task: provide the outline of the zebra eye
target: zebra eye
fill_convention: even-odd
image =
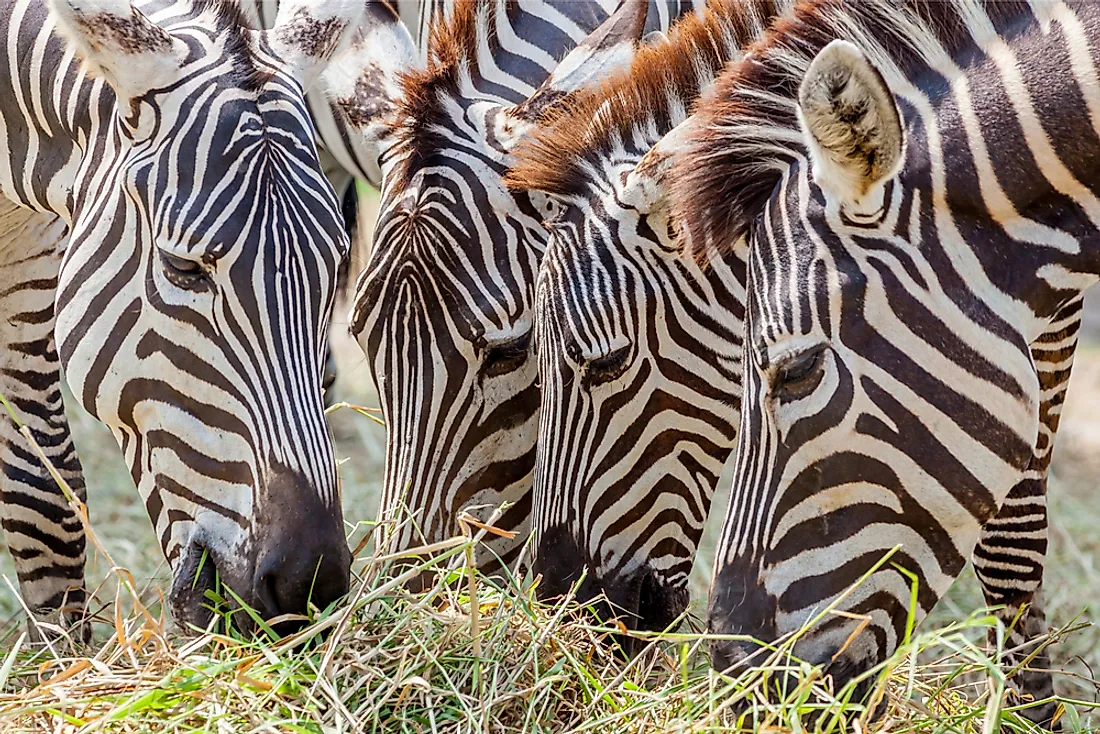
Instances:
[[[814,391],[822,379],[824,360],[826,349],[825,345],[818,345],[800,353],[791,356],[778,367],[773,390],[774,396],[785,401],[797,400],[807,396]]]
[[[588,384],[593,386],[611,382],[620,377],[627,369],[631,350],[630,346],[626,345],[606,355],[590,360],[587,364],[583,380]]]
[[[206,272],[202,264],[194,260],[177,256],[161,250],[160,257],[166,278],[177,287],[193,290],[202,287],[206,284]]]
[[[483,360],[482,371],[485,376],[490,377],[503,375],[514,371],[525,363],[528,355],[531,331],[508,341],[494,345],[487,349]]]

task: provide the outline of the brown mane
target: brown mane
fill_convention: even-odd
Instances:
[[[740,58],[740,50],[756,39],[779,12],[775,0],[712,0],[702,14],[688,14],[671,29],[667,43],[661,42],[639,50],[629,69],[614,76],[597,89],[577,91],[548,110],[536,132],[516,152],[506,183],[515,188],[561,195],[580,192],[587,180],[586,163],[595,159],[622,140],[629,140],[635,131],[653,127],[660,135],[674,127],[683,108],[690,105],[730,61]]]
[[[696,120],[686,149],[674,162],[671,177],[672,206],[687,233],[687,246],[692,255],[702,260],[714,251],[729,252],[767,202],[790,162],[805,155],[797,113],[797,91],[807,67],[820,50],[837,37],[855,41],[889,79],[888,71],[908,75],[929,67],[929,40],[948,53],[974,44],[955,0],[908,0],[905,4],[832,0],[809,0],[800,4],[792,15],[780,20],[746,55],[744,60],[727,71],[714,85],[697,107]],[[981,5],[997,26],[1029,10],[1026,2],[988,0]]]
[[[436,14],[432,19],[427,49],[427,63],[425,69],[404,73],[401,82],[404,92],[398,106],[398,118],[401,122],[401,136],[418,161],[440,148],[443,142],[438,131],[448,121],[442,100],[457,91],[464,72],[475,76],[478,70],[478,49],[482,42],[491,49],[497,45],[495,16],[497,3],[493,0],[456,0],[453,10],[446,18],[437,7]],[[415,161],[406,162],[411,166]]]

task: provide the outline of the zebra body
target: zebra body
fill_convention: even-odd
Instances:
[[[577,94],[520,149],[509,179],[515,188],[544,192],[552,203],[548,247],[540,267],[535,306],[541,401],[533,519],[537,534],[535,569],[549,593],[565,593],[587,571],[581,597],[603,593],[626,623],[660,631],[675,621],[687,605],[689,574],[721,469],[735,444],[738,423],[744,264],[717,260],[705,267],[680,257],[677,229],[668,205],[665,175],[690,123],[688,111],[714,78],[769,26],[781,3],[712,2],[702,15],[686,18],[670,31],[668,42],[639,51],[629,69],[597,90]]]
[[[975,563],[990,600],[1024,613],[1016,640],[1038,632],[1042,620],[1038,592],[1046,543],[1045,474],[1076,340],[1081,294],[1100,274],[1100,241],[1090,162],[1100,149],[1096,120],[1097,72],[1090,46],[1100,39],[1100,9],[1053,1],[1013,4],[962,0],[950,3],[809,5],[720,82],[674,172],[674,193],[693,251],[723,250],[746,233],[749,250],[742,422],[731,505],[721,538],[711,598],[711,629],[770,640],[797,629],[812,613],[835,599],[900,543],[900,550],[839,606],[870,621],[855,638],[852,618],[833,617],[805,636],[794,649],[805,660],[829,663],[840,683],[886,658],[903,637],[908,613],[922,618],[947,589],[981,539]],[[723,666],[751,652],[740,645],[716,644],[713,653]],[[1048,674],[1026,675],[1023,684],[1050,693]],[[898,567],[917,574],[917,609],[909,610],[910,580]],[[1049,723],[1055,706],[1045,701],[1028,715]]]
[[[336,3],[287,4],[274,30],[262,33],[245,30],[235,8],[214,2],[100,2],[92,11],[60,0],[49,11],[41,0],[7,0],[0,16],[0,64],[6,71],[0,79],[0,237],[4,362],[0,388],[81,500],[84,486],[61,400],[60,368],[78,402],[113,430],[175,576],[170,601],[178,623],[207,623],[202,597],[217,575],[245,601],[268,616],[305,609],[309,593],[321,606],[347,590],[349,568],[331,440],[324,419],[320,387],[323,349],[339,265],[348,248],[336,199],[321,170],[302,90],[325,68],[326,59],[361,15]],[[83,605],[84,538],[77,515],[9,421],[3,430],[3,524],[27,604],[37,616]]]
[[[498,525],[521,532],[512,540],[498,539],[489,551],[479,551],[480,564],[515,561],[527,536],[539,401],[531,342],[535,278],[546,240],[541,197],[511,192],[503,182],[514,148],[539,117],[568,91],[599,83],[601,74],[616,67],[644,32],[663,29],[690,4],[677,2],[625,3],[614,16],[616,1],[501,3],[482,1],[455,3],[446,21],[434,24],[423,70],[404,80],[392,122],[395,131],[383,156],[383,191],[370,262],[359,282],[350,324],[371,364],[388,429],[386,469],[381,505],[389,513],[408,506],[417,516],[416,524],[405,523],[397,543],[400,548],[452,536],[458,529],[455,520],[462,508],[511,503]]]

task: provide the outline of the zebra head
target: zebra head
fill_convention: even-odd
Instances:
[[[592,170],[594,181],[570,194],[554,194],[549,243],[537,282],[536,319],[541,405],[532,517],[537,539],[533,570],[542,576],[540,592],[550,596],[565,594],[584,577],[576,593],[583,602],[602,596],[596,611],[605,619],[616,617],[632,628],[662,631],[675,622],[687,605],[689,576],[717,479],[735,440],[740,364],[740,322],[726,313],[717,318],[713,294],[738,281],[723,264],[705,274],[699,265],[678,257],[678,236],[663,194],[663,168],[676,144],[674,131],[647,153],[633,148],[629,139]]]
[[[531,61],[505,53],[497,60],[499,28],[510,24],[506,38],[524,37],[526,43],[568,48],[576,42],[558,28],[548,38],[525,38],[522,29],[529,22],[532,33],[549,33],[547,22],[516,3],[497,14],[492,2],[461,4],[448,21],[438,21],[432,32],[427,69],[406,76],[390,147],[382,153],[384,179],[371,259],[358,284],[351,326],[370,362],[388,429],[386,471],[381,498],[384,513],[406,507],[416,512],[416,525],[405,523],[395,542],[402,547],[444,539],[459,530],[455,519],[464,508],[513,505],[499,521],[501,527],[520,531],[513,540],[497,540],[490,550],[479,550],[479,563],[487,566],[516,558],[526,538],[539,401],[532,341],[534,284],[546,237],[538,198],[510,191],[503,180],[515,148],[538,116],[565,93],[599,81],[600,72],[613,68],[628,54],[645,26],[646,4],[626,3],[571,52],[533,93],[510,102],[500,101],[504,63],[520,59],[520,71],[531,69]],[[554,56],[542,48],[535,58]]]
[[[701,119],[693,144],[677,165],[675,193],[691,245],[698,253],[748,237],[743,404],[734,483],[712,582],[709,623],[715,633],[745,634],[770,643],[810,625],[796,640],[793,652],[805,661],[825,665],[840,685],[884,660],[939,599],[962,569],[982,530],[1027,468],[1036,438],[1039,390],[1028,344],[1041,330],[1033,313],[992,276],[1015,247],[985,211],[968,152],[981,136],[958,122],[968,95],[961,84],[942,81],[996,68],[973,53],[973,37],[986,42],[993,27],[1019,28],[1016,20],[991,20],[972,4],[931,3],[918,15],[887,5],[857,4],[834,13],[808,8],[720,82],[711,102],[696,113]],[[720,669],[743,660],[756,646],[720,642],[712,646],[712,659]],[[860,38],[860,46],[831,39]]]
[[[719,474],[735,442],[739,408],[743,266],[716,261],[707,269],[681,256],[678,229],[668,204],[667,174],[693,123],[686,112],[718,73],[765,29],[776,9],[772,4],[716,1],[703,14],[687,16],[671,29],[666,42],[639,50],[628,71],[609,80],[596,90],[577,94],[520,149],[509,179],[516,187],[545,193],[551,213],[546,225],[550,236],[537,283],[535,317],[542,402],[532,512],[537,539],[534,570],[542,576],[540,591],[564,594],[584,576],[577,596],[586,601],[602,594],[611,607],[597,610],[637,628],[663,630],[687,607],[689,576]]]
[[[113,94],[105,93],[72,190],[71,239],[60,271],[57,300],[57,345],[68,383],[83,407],[113,429],[175,575],[170,602],[178,624],[205,624],[204,593],[219,577],[236,595],[268,617],[306,611],[308,600],[322,607],[347,591],[350,567],[331,440],[323,415],[321,388],[322,356],[339,263],[349,248],[335,197],[320,169],[303,91],[324,67],[325,60],[360,13],[346,2],[284,3],[273,31],[246,31],[232,8],[213,1],[141,11],[124,0],[54,0],[55,23],[83,59],[88,73],[103,78]]]

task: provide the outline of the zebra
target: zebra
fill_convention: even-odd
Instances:
[[[349,248],[336,199],[320,168],[303,94],[363,12],[339,0],[285,3],[272,31],[246,31],[238,7],[213,0],[132,4],[125,0],[52,0],[5,0],[0,18],[4,75],[0,80],[0,227],[2,326],[0,389],[81,503],[86,499],[80,463],[62,406],[61,370],[76,400],[115,434],[174,575],[168,603],[179,626],[206,625],[213,617],[203,598],[217,578],[266,617],[326,605],[347,592],[351,558],[345,539],[333,448],[321,405],[321,361],[339,264]],[[86,597],[83,581],[86,541],[79,516],[10,421],[0,421],[3,526],[26,603],[34,618],[69,623],[80,618]]]
[[[746,235],[748,264],[742,413],[732,498],[719,543],[708,618],[712,632],[749,634],[767,643],[796,630],[827,603],[859,617],[832,616],[797,640],[796,655],[825,665],[841,685],[888,657],[906,635],[908,616],[921,620],[961,571],[980,539],[976,565],[989,602],[1004,605],[1001,618],[1012,623],[1007,664],[1020,665],[1033,650],[1022,645],[1043,629],[1040,588],[1046,536],[1045,474],[1076,344],[1082,291],[1097,280],[1097,206],[1086,167],[1099,152],[1097,70],[1088,49],[1100,39],[1100,9],[1091,4],[911,0],[904,4],[809,4],[717,84],[671,174],[673,205],[695,256],[719,257]],[[1046,659],[1041,656],[1016,684],[1038,702],[1025,713],[1036,722],[1051,724],[1055,710]],[[720,641],[710,651],[718,668],[743,660],[754,648]],[[910,609],[910,572],[917,579],[915,608]],[[866,581],[845,597],[845,589],[868,573]],[[889,563],[871,569],[898,544]]]
[[[545,241],[543,197],[510,193],[503,180],[514,147],[538,117],[569,91],[596,84],[626,58],[642,33],[666,30],[672,19],[692,6],[685,2],[624,3],[612,14],[616,2],[503,3],[490,0],[457,1],[445,19],[434,21],[421,69],[406,74],[397,93],[383,99],[397,109],[385,131],[382,154],[383,189],[370,260],[357,285],[350,324],[372,370],[388,432],[381,504],[390,516],[404,506],[414,512],[415,523],[401,523],[392,542],[398,549],[441,540],[459,531],[455,520],[463,509],[511,504],[497,525],[518,535],[499,539],[478,551],[478,563],[488,571],[519,559],[527,535],[539,399],[531,341],[534,283]],[[389,74],[370,71],[372,79]]]
[[[377,190],[381,185],[381,172],[375,135],[363,135],[358,126],[352,124],[334,100],[347,99],[346,105],[355,104],[354,99],[377,98],[377,91],[370,85],[348,88],[348,81],[360,78],[363,64],[374,59],[376,51],[374,39],[359,44],[361,54],[343,55],[327,68],[320,83],[307,90],[306,101],[318,140],[321,166],[339,197],[346,230],[352,243],[352,249],[342,265],[338,280],[338,302],[344,299],[357,268],[367,257],[359,249],[366,238],[358,236],[359,200],[356,181],[364,181]],[[431,0],[400,0],[396,3],[385,0],[365,0],[366,19],[362,29],[368,34],[384,29],[384,36],[400,38],[400,42],[389,47],[389,52],[397,52],[388,61],[395,69],[413,68],[419,61],[417,54],[436,3]],[[241,14],[251,29],[271,28],[277,19],[279,0],[253,0],[241,3]],[[322,383],[327,404],[333,403],[332,392],[338,372],[331,345],[327,347]],[[333,86],[341,89],[340,95],[332,95]],[[378,114],[373,114],[371,119],[377,123]],[[402,24],[393,24],[395,15]]]
[[[713,0],[703,15],[688,16],[674,26],[666,43],[640,50],[629,68],[593,92],[575,94],[519,148],[507,180],[514,189],[540,192],[554,203],[552,218],[545,223],[549,238],[536,286],[535,323],[541,398],[538,446],[533,493],[533,521],[538,539],[533,569],[548,594],[565,594],[587,568],[579,596],[607,598],[599,613],[644,629],[664,630],[679,617],[689,602],[688,578],[721,470],[735,444],[739,419],[744,264],[716,261],[706,268],[681,258],[676,223],[671,219],[664,176],[690,125],[689,110],[713,79],[784,10],[781,3]]]

